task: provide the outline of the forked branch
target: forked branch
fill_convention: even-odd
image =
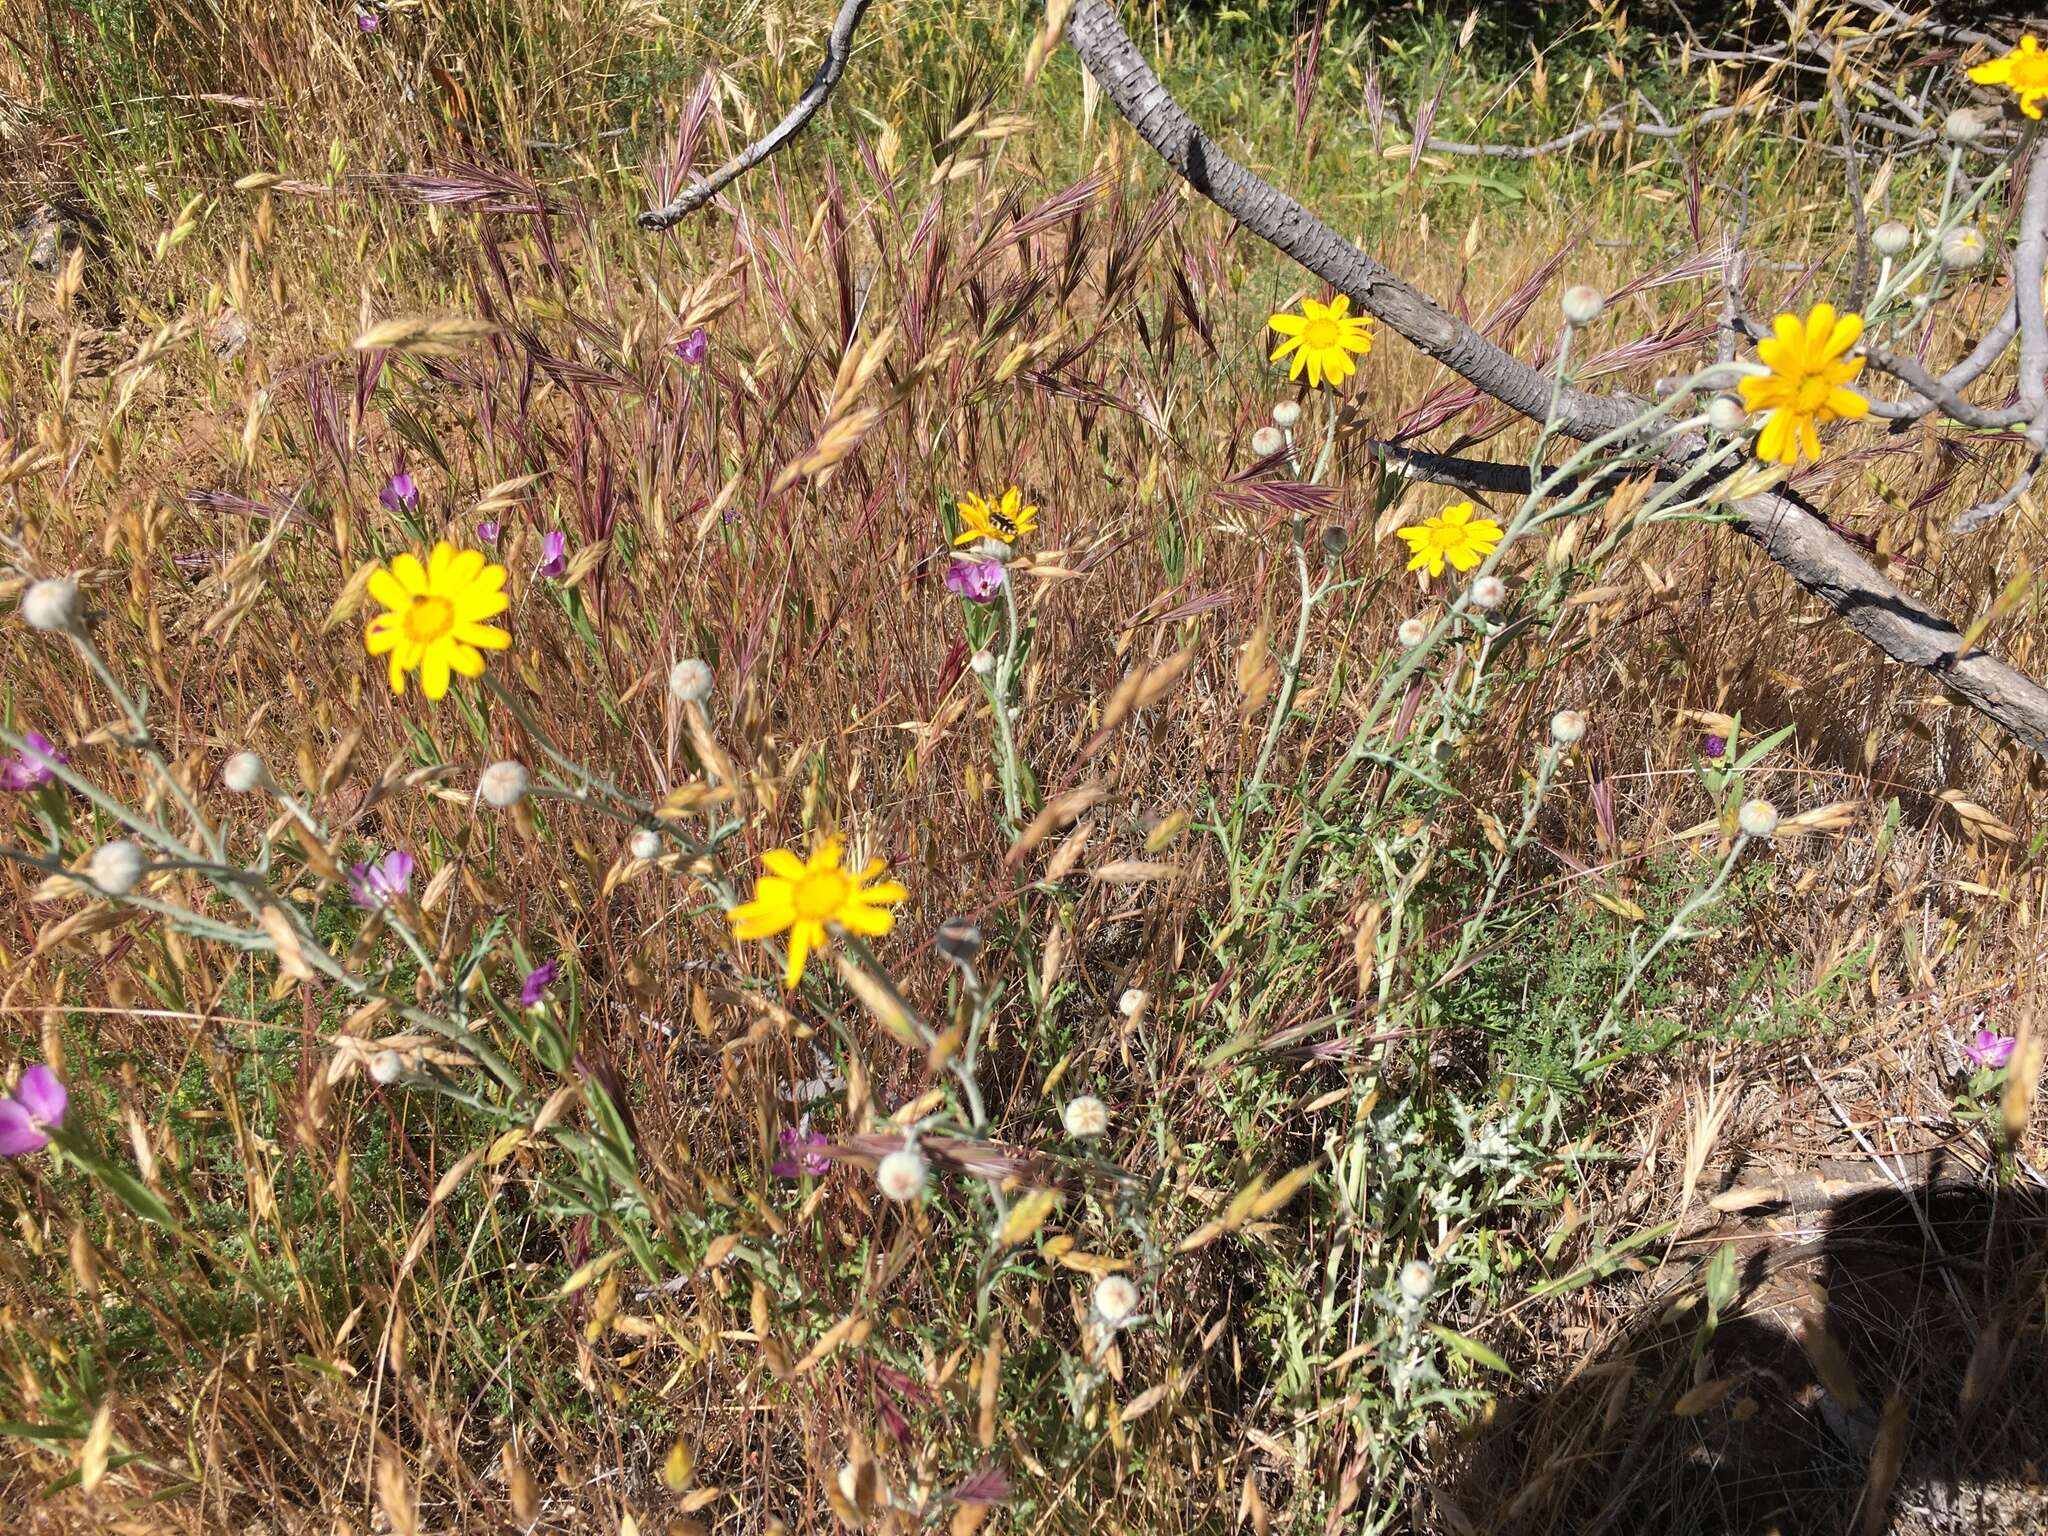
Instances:
[[[768,134],[753,142],[708,177],[693,183],[665,206],[639,214],[638,226],[654,232],[669,229],[703,206],[727,186],[779,150],[806,126],[842,78],[850,54],[854,33],[872,0],[843,0],[826,41],[825,56],[811,82],[786,115]]]

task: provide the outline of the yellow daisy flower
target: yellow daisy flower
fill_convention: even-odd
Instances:
[[[1442,576],[1446,562],[1462,573],[1476,568],[1499,545],[1504,531],[1492,518],[1474,516],[1476,508],[1470,500],[1450,505],[1420,524],[1400,527],[1395,533],[1411,547],[1411,557],[1406,568],[1410,571],[1425,570],[1432,578]]]
[[[790,934],[785,986],[793,989],[801,979],[809,953],[828,944],[830,928],[837,927],[866,937],[889,933],[896,917],[887,908],[908,899],[907,889],[897,882],[880,879],[885,867],[880,859],[871,860],[857,876],[842,868],[843,840],[831,837],[818,847],[807,863],[788,849],[771,850],[762,856],[767,872],[758,879],[753,900],[735,907],[727,914],[737,939],[755,941],[786,932]]]
[[[387,655],[389,682],[395,695],[404,694],[406,673],[420,671],[422,692],[432,701],[445,696],[452,672],[474,678],[485,672],[482,651],[507,649],[511,639],[505,631],[482,622],[503,612],[510,602],[503,590],[507,571],[500,565],[488,564],[479,550],[457,550],[445,541],[437,543],[425,565],[410,551],[396,556],[388,567],[371,572],[368,593],[388,611],[371,620],[364,640],[370,656]]]
[[[1003,493],[999,502],[970,492],[959,499],[959,512],[964,527],[954,540],[955,546],[965,546],[985,537],[1010,545],[1021,536],[1036,531],[1037,506],[1021,504],[1021,490],[1013,486]]]
[[[1832,306],[1824,302],[1814,306],[1804,321],[1789,313],[1776,317],[1773,336],[1758,342],[1758,358],[1771,370],[1768,375],[1742,378],[1737,388],[1747,410],[1768,412],[1754,448],[1759,460],[1792,466],[1804,455],[1818,461],[1822,451],[1816,425],[1839,419],[1858,420],[1868,415],[1868,400],[1844,386],[1862,372],[1865,358],[1844,356],[1862,335],[1863,321],[1859,314],[1838,315]]]
[[[1269,317],[1269,327],[1287,339],[1270,355],[1275,362],[1293,353],[1288,378],[1299,379],[1305,368],[1311,387],[1320,387],[1324,379],[1337,385],[1357,371],[1350,354],[1367,355],[1373,346],[1373,337],[1367,318],[1349,315],[1350,297],[1340,294],[1327,305],[1313,299],[1303,299],[1301,314],[1277,313]]]
[[[2007,54],[1968,70],[1968,77],[1978,84],[2007,86],[2015,94],[2019,108],[2028,118],[2043,120],[2043,103],[2048,100],[2048,50],[2044,50],[2036,37],[2029,34],[2023,36],[2018,46]]]

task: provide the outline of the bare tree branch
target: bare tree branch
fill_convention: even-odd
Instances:
[[[780,149],[805,127],[839,82],[849,58],[853,36],[872,0],[843,0],[826,41],[825,56],[811,82],[786,115],[768,134],[751,144],[708,177],[693,184],[665,206],[639,214],[639,227],[652,231],[668,230],[716,196],[721,190]]]
[[[1068,38],[1105,95],[1153,150],[1219,208],[1484,392],[1528,416],[1542,419],[1551,406],[1552,382],[1464,325],[1334,231],[1300,204],[1235,162],[1195,125],[1142,58],[1107,0],[1078,0],[1068,28]],[[1959,631],[1890,581],[1834,531],[1781,495],[1762,495],[1737,503],[1737,526],[1803,587],[1831,605],[1851,627],[1896,660],[1931,671],[1965,700],[2037,753],[2048,755],[2048,690],[1981,650],[1958,655]],[[1567,433],[1584,441],[1623,426],[1638,413],[1633,401],[1569,390],[1559,396],[1556,418]],[[2037,275],[2032,298],[2019,308],[2021,330],[2042,309]],[[2024,236],[2018,272],[2041,272],[2039,253],[2028,267]],[[1698,454],[1698,443],[1681,443],[1671,451],[1674,459]]]

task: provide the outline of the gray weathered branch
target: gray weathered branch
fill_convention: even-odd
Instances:
[[[872,0],[843,0],[826,41],[825,56],[808,87],[784,117],[768,134],[751,144],[707,178],[694,183],[663,207],[639,214],[639,227],[653,231],[668,230],[715,197],[721,190],[780,149],[805,127],[839,82],[850,55],[853,36]]]
[[[1484,338],[1344,238],[1296,201],[1237,164],[1191,120],[1140,55],[1107,0],[1078,0],[1068,27],[1068,38],[1105,95],[1145,142],[1196,189],[1249,231],[1270,243],[1467,381],[1525,415],[1542,420],[1552,407],[1552,381]],[[1957,654],[1961,636],[1954,626],[1887,579],[1835,532],[1783,496],[1764,494],[1737,504],[1738,527],[1800,584],[1834,608],[1853,629],[1894,659],[1930,671],[1961,697],[2034,751],[2048,756],[2048,690],[1981,650]],[[1583,441],[1621,427],[1639,412],[1631,400],[1566,390],[1557,399],[1556,418],[1567,433]],[[1697,445],[1679,444],[1673,456],[1698,452]],[[2041,307],[2037,281],[2032,307]]]

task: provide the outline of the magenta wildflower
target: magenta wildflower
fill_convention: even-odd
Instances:
[[[522,1008],[531,1009],[541,1005],[547,988],[553,984],[559,973],[559,963],[551,959],[528,974],[524,979],[519,998]]]
[[[381,24],[380,18],[373,12],[366,9],[359,9],[356,14],[356,20],[360,33],[365,35],[372,34],[378,31]]]
[[[379,501],[387,510],[395,513],[413,508],[419,500],[419,490],[416,483],[408,473],[400,471],[393,475],[379,494]]]
[[[947,588],[958,596],[977,603],[990,601],[1006,581],[1006,568],[1000,560],[956,560],[950,566],[945,578]]]
[[[1725,737],[1715,734],[1709,734],[1703,738],[1701,746],[1701,755],[1710,760],[1717,761],[1726,756],[1727,744]]]
[[[704,363],[708,354],[708,333],[705,328],[699,327],[688,336],[676,344],[674,349],[677,357],[690,366],[699,366]]]
[[[830,1171],[831,1161],[814,1149],[828,1145],[828,1138],[809,1129],[807,1116],[801,1127],[785,1127],[780,1133],[780,1139],[785,1155],[772,1164],[771,1172],[778,1178],[796,1178],[802,1176],[820,1176]]]
[[[1980,1029],[1964,1047],[1964,1053],[1971,1061],[1981,1067],[1995,1069],[2006,1066],[2013,1055],[2017,1044],[2016,1037],[2002,1035],[1990,1029]]]
[[[497,544],[501,531],[501,523],[497,520],[486,520],[479,523],[476,530],[480,542],[493,546]]]
[[[542,543],[542,558],[536,569],[536,575],[553,579],[561,578],[567,571],[566,535],[558,530],[551,530],[544,535]]]
[[[24,733],[25,749],[0,766],[0,790],[17,793],[30,791],[52,782],[55,776],[52,765],[68,764],[68,757],[49,740],[38,732],[32,730]]]
[[[373,911],[383,910],[407,895],[414,868],[414,856],[403,850],[391,850],[377,860],[353,865],[346,873],[351,896],[356,906]]]
[[[61,1126],[68,1106],[68,1091],[49,1067],[39,1064],[25,1070],[15,1095],[0,1102],[0,1156],[20,1156],[41,1149],[49,1142],[48,1131]]]

